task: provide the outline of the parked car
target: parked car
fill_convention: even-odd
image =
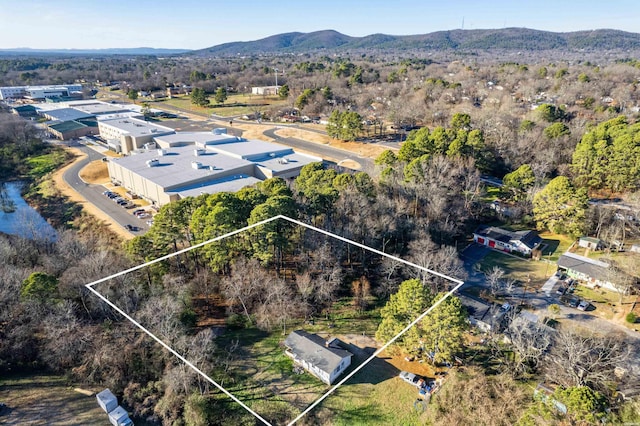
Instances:
[[[583,300],[578,304],[577,309],[582,311],[586,311],[590,305],[590,302]]]
[[[143,209],[137,209],[132,212],[133,215],[137,215],[145,212],[145,210]]]
[[[128,203],[121,205],[126,209],[131,209],[136,207],[136,204],[130,202],[126,202]]]
[[[133,227],[134,228],[132,225],[128,224],[127,224],[123,226],[125,227],[125,229],[129,231],[133,231]]]
[[[499,319],[501,318],[512,309],[512,306],[508,303],[503,303],[494,315],[494,318]]]
[[[576,296],[572,296],[569,300],[568,305],[573,308],[577,308],[581,302],[580,298],[579,298]]]
[[[560,285],[556,291],[556,293],[560,295],[564,295],[566,293],[567,289],[567,287],[563,284],[564,285]]]
[[[424,378],[413,373],[408,372],[404,371],[399,372],[399,377],[406,382],[419,388],[419,384],[421,381],[424,382]]]

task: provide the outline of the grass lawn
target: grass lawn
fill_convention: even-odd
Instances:
[[[485,194],[482,198],[482,202],[489,203],[499,199],[501,194],[501,188],[487,185],[485,187]]]
[[[280,424],[292,419],[327,391],[330,387],[308,373],[298,374],[294,372],[292,360],[284,354],[282,342],[286,336],[278,329],[270,333],[251,328],[250,329],[230,330],[217,339],[217,346],[221,351],[238,341],[239,345],[230,369],[226,372],[219,371],[212,374],[213,378],[220,381],[229,391],[257,412]],[[382,356],[375,359],[347,382],[310,414],[323,424],[344,425],[384,425],[393,424],[418,425],[424,423],[422,415],[414,410],[413,404],[418,395],[416,388],[404,382],[397,377],[402,368],[434,378],[431,370],[426,364],[408,363],[400,356]],[[377,308],[360,317],[354,316],[349,301],[345,300],[336,303],[329,319],[317,317],[313,324],[289,324],[285,334],[299,328],[325,336],[329,334],[342,338],[352,336],[355,340],[368,338],[374,334],[379,321]],[[357,343],[349,372],[362,363],[374,349],[372,344],[361,344]]]
[[[396,377],[400,371],[382,357],[374,360],[349,380],[333,394],[320,404],[315,414],[321,421],[325,415],[334,419],[330,424],[347,426],[356,425],[423,425],[425,414],[416,412],[413,405],[418,396],[417,389]]]
[[[249,114],[253,114],[255,111],[268,106],[279,105],[286,106],[288,101],[271,96],[266,97],[254,95],[235,94],[228,97],[224,104],[216,104],[212,96],[210,99],[211,103],[209,107],[200,107],[192,104],[189,96],[174,97],[170,99],[164,99],[156,103],[158,106],[163,103],[186,111],[208,116],[214,114],[228,117]]]
[[[543,238],[543,244],[547,244],[547,247],[544,249],[543,254],[544,258],[552,261],[556,262],[562,254],[566,252],[574,241],[574,240],[564,235],[551,233],[552,232],[546,232],[538,234]]]
[[[44,374],[32,374],[0,378],[0,401],[8,405],[0,419],[1,424],[42,425],[104,425],[109,424],[108,417],[98,405],[94,396],[90,396],[74,391],[74,387],[61,376]]]
[[[481,262],[481,267],[483,271],[487,271],[495,266],[502,268],[510,277],[525,283],[529,277],[533,285],[537,284],[542,285],[555,270],[556,266],[545,262],[525,259],[507,255],[496,251],[490,251]]]
[[[30,168],[29,175],[38,178],[52,172],[62,166],[71,156],[68,152],[60,149],[54,149],[52,152],[34,157],[27,158],[26,161]]]

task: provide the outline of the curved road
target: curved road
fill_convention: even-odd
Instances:
[[[129,224],[139,227],[141,231],[132,233],[134,235],[147,230],[146,220],[141,220],[132,215],[131,211],[123,208],[101,193],[106,190],[105,186],[89,184],[83,181],[79,176],[80,171],[88,164],[92,161],[99,160],[105,156],[91,148],[79,144],[71,145],[80,150],[88,156],[77,162],[63,174],[63,180],[68,184],[90,203],[91,203],[110,217],[124,229],[124,225]]]
[[[369,173],[373,172],[374,168],[374,163],[371,159],[357,155],[349,151],[344,150],[317,143],[302,140],[297,138],[283,137],[279,136],[275,133],[279,128],[273,128],[263,132],[264,135],[274,139],[277,142],[296,148],[305,150],[311,153],[316,154],[321,157],[336,160],[338,163],[345,160],[351,160],[361,165],[361,171]]]

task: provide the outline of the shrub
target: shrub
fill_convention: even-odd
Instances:
[[[637,319],[637,315],[633,312],[631,312],[626,315],[626,321],[629,323],[633,324],[635,323]]]

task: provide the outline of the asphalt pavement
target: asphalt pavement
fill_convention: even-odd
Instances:
[[[84,198],[106,214],[115,222],[124,229],[125,225],[129,224],[140,228],[140,231],[132,232],[133,236],[146,232],[149,227],[145,224],[146,220],[139,219],[131,214],[132,210],[126,209],[117,204],[112,200],[102,194],[107,188],[101,185],[88,184],[80,178],[79,173],[86,165],[93,161],[101,159],[104,155],[93,149],[78,143],[69,145],[80,150],[88,156],[77,162],[63,174],[64,181],[80,194]]]
[[[374,162],[369,158],[357,155],[349,151],[336,148],[326,145],[302,140],[297,138],[283,137],[279,136],[275,133],[278,129],[274,128],[265,131],[263,134],[273,139],[277,142],[296,148],[304,150],[317,155],[323,158],[335,160],[338,164],[342,161],[349,160],[356,162],[361,166],[360,170],[368,173],[372,173],[374,169]]]

